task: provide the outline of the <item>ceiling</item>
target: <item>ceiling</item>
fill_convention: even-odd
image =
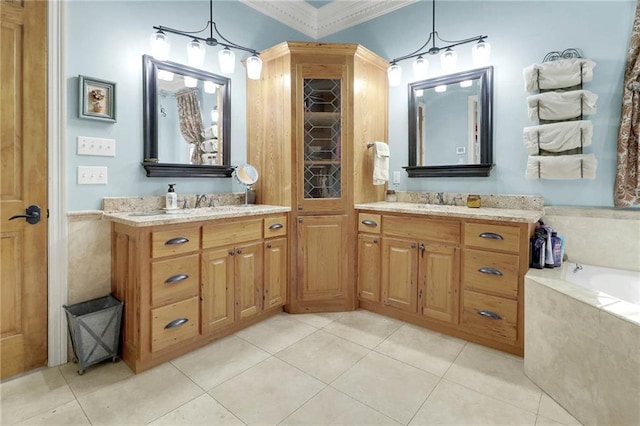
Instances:
[[[239,0],[243,3],[291,28],[296,30],[314,39],[319,39],[380,16],[416,2],[417,0],[289,0]]]

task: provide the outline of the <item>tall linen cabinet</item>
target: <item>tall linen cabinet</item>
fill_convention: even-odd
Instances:
[[[355,44],[285,42],[261,52],[263,66],[261,80],[247,80],[247,159],[259,170],[260,178],[255,187],[258,203],[289,206],[293,209],[290,225],[291,244],[289,300],[287,311],[294,313],[350,310],[356,307],[356,219],[353,204],[380,201],[384,198],[385,185],[374,186],[372,180],[374,152],[368,145],[375,141],[388,141],[388,101],[387,62],[362,46]]]

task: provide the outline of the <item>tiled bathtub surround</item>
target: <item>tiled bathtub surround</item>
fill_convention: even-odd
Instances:
[[[545,207],[545,213],[542,220],[560,234],[566,237],[566,244],[565,251],[570,261],[584,264],[629,270],[640,271],[640,211],[628,210],[618,210],[602,208]]]
[[[481,196],[481,207],[509,209],[532,210],[543,210],[544,206],[544,198],[541,196],[521,195],[476,194]],[[468,193],[423,192],[408,192],[397,192],[399,202],[441,205],[445,205],[466,206]]]
[[[165,196],[145,196],[143,197],[107,197],[103,198],[103,210],[106,212],[134,212],[132,211],[146,212],[158,210],[165,208]],[[226,205],[236,205],[243,204],[245,200],[245,193],[214,193],[212,194],[204,194],[206,197],[201,203],[200,207],[214,207]],[[178,194],[178,205],[181,209],[186,203],[186,208],[194,208],[196,203],[196,197],[201,194]]]
[[[640,307],[572,284],[563,279],[566,272],[566,264],[561,268],[550,270],[530,270],[525,277],[525,374],[580,421],[587,425],[640,425],[640,319]]]

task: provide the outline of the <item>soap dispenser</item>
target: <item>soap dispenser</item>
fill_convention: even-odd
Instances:
[[[169,188],[167,193],[166,196],[166,209],[178,209],[177,196],[174,189],[175,184],[168,184]]]

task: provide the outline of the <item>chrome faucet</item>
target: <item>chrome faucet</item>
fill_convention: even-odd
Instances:
[[[195,206],[195,208],[199,208],[202,207],[201,203],[204,203],[207,199],[206,193],[201,195],[196,195]]]
[[[583,266],[577,263],[576,262],[575,267],[573,270],[573,273],[577,273],[576,272],[583,269]]]

